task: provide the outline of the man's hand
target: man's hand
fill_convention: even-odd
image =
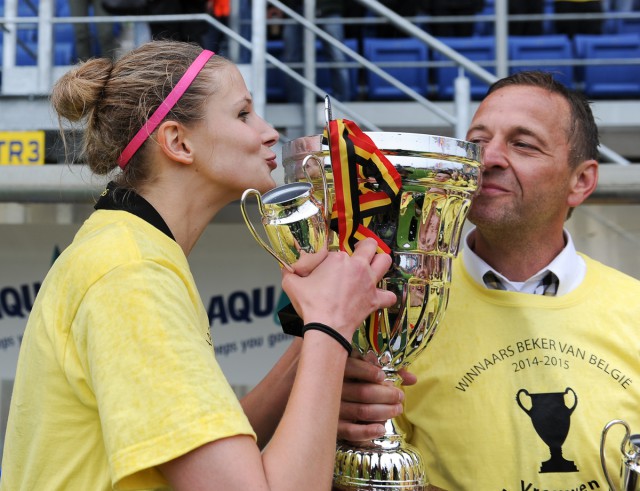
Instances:
[[[347,441],[365,441],[381,437],[385,434],[384,422],[402,413],[403,407],[404,394],[402,390],[385,381],[385,373],[380,367],[368,361],[355,357],[350,357],[346,365],[340,412],[340,419],[338,427],[338,438]],[[416,376],[402,369],[400,373],[403,379],[403,385],[413,385],[416,381]]]

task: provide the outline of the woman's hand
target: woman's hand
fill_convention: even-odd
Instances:
[[[328,252],[325,258],[317,265],[311,263],[318,261],[296,263],[296,274],[283,270],[283,278],[282,285],[297,312],[306,323],[317,322],[333,327],[347,339],[351,339],[355,330],[372,311],[393,305],[397,299],[394,293],[376,287],[391,265],[391,258],[388,254],[376,254],[377,244],[373,239],[366,239],[357,244],[352,256],[344,252]]]

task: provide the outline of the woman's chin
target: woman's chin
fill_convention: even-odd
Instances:
[[[274,179],[270,177],[269,182],[265,182],[263,186],[262,187],[258,189],[261,193],[265,193],[275,188],[277,185]]]

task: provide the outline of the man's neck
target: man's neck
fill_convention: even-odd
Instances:
[[[562,233],[556,236],[544,237],[529,237],[518,234],[507,237],[494,237],[476,229],[470,234],[468,245],[473,251],[489,265],[508,279],[515,282],[525,281],[550,263],[563,249],[566,243],[565,239]]]

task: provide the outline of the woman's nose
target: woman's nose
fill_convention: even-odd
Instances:
[[[279,140],[280,135],[278,131],[270,125],[264,120],[261,121],[264,126],[262,133],[264,145],[270,147],[276,144]]]

